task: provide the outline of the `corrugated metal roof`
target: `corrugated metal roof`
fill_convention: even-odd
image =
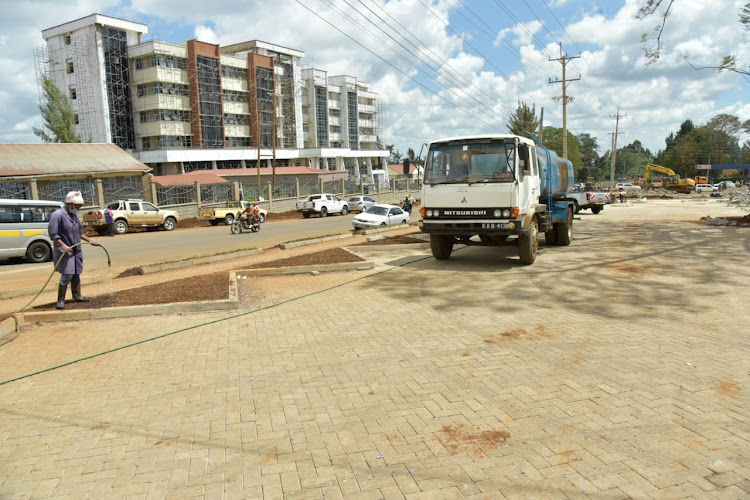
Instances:
[[[212,184],[227,183],[231,182],[211,171],[195,171],[186,174],[162,176],[154,176],[154,181],[161,186],[184,186],[193,185],[197,180],[202,184]]]
[[[145,172],[152,169],[138,160],[124,150],[113,144],[69,143],[59,143],[45,144],[0,144],[0,176],[22,176],[88,174],[110,173]]]

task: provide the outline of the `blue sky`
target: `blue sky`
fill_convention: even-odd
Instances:
[[[36,0],[13,5],[5,1],[0,8],[0,142],[37,142],[31,127],[40,125],[32,49],[43,45],[40,30],[96,12],[143,23],[149,26],[149,36],[172,43],[194,38],[221,44],[257,39],[305,51],[303,66],[324,69],[331,75],[349,74],[371,84],[385,102],[385,142],[404,152],[409,146],[418,151],[420,144],[440,137],[471,133],[502,132],[519,99],[544,111],[545,125],[562,126],[562,106],[553,99],[561,94],[561,85],[548,82],[562,77],[560,63],[548,60],[559,57],[560,43],[567,56],[582,56],[567,63],[567,77],[582,79],[569,84],[568,129],[575,134],[588,133],[597,138],[601,153],[609,149],[618,106],[621,113],[619,147],[637,139],[654,152],[664,147],[664,138],[687,118],[700,125],[721,112],[737,115],[741,120],[750,119],[747,97],[750,81],[737,74],[691,69],[685,58],[697,66],[714,66],[725,54],[736,54],[741,67],[750,65],[747,37],[736,20],[744,0],[715,0],[708,5],[702,0],[676,0],[664,32],[662,57],[652,65],[644,65],[640,36],[658,24],[657,16],[640,22],[633,16],[644,0],[617,0],[598,2],[587,0],[398,0],[387,2],[367,0],[280,0],[272,5],[258,0],[213,1],[181,0],[79,0],[65,3]]]

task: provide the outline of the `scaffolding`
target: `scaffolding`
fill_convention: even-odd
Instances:
[[[197,69],[198,97],[200,113],[201,137],[202,148],[223,148],[224,143],[222,105],[219,59],[203,56],[197,56]]]
[[[109,115],[110,127],[112,142],[123,149],[135,150],[133,115],[130,86],[130,75],[128,54],[127,33],[122,30],[101,26],[101,35]]]
[[[76,126],[76,131],[82,142],[96,142],[103,141],[106,139],[97,137],[96,130],[96,124],[102,110],[95,104],[101,102],[99,97],[94,92],[93,82],[99,80],[92,69],[91,58],[91,52],[96,53],[96,43],[91,37],[89,31],[82,30],[76,34],[75,43],[71,45],[71,51],[70,55],[75,69],[73,83],[68,91],[75,91],[75,99],[70,95],[73,108],[78,117],[78,122]]]
[[[50,64],[51,62],[46,46],[40,46],[35,48],[33,53],[34,57],[36,79],[38,91],[38,97],[37,101],[41,117],[41,111],[44,106],[46,106],[47,102],[43,87],[43,83],[44,77],[51,78]],[[44,132],[47,137],[51,136],[51,132],[46,125],[42,115],[41,125],[39,128]]]

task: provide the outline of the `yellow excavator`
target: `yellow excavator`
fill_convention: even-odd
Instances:
[[[660,172],[669,175],[664,186],[667,189],[686,194],[692,192],[695,186],[695,180],[687,178],[682,178],[671,169],[658,165],[648,163],[645,170],[644,179],[644,183],[648,184],[650,177],[652,171]]]

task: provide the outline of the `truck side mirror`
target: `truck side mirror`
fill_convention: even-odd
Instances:
[[[403,160],[403,173],[406,175],[408,175],[410,171],[411,164],[411,160],[407,158]]]
[[[529,153],[528,146],[524,145],[519,147],[518,152],[519,158],[520,160],[525,162],[527,161],[529,157]]]

